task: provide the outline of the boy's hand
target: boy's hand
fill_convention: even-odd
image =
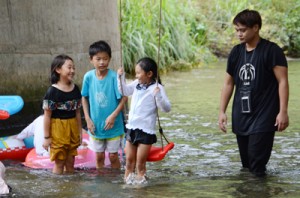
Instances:
[[[111,115],[109,116],[108,116],[105,122],[106,124],[104,128],[106,130],[112,129],[114,127],[115,117]]]
[[[94,135],[95,135],[95,127],[93,122],[91,122],[93,121],[89,119],[87,122],[87,127],[91,134]]]

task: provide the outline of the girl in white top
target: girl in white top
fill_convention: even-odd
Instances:
[[[128,120],[126,126],[127,130],[126,137],[126,144],[125,148],[126,152],[126,167],[124,180],[127,184],[140,183],[145,183],[146,162],[152,144],[156,143],[157,140],[156,135],[156,121],[157,117],[156,110],[158,108],[165,112],[169,112],[171,110],[171,106],[165,92],[164,88],[161,84],[160,79],[156,79],[157,77],[158,70],[156,62],[152,59],[147,57],[139,60],[135,68],[136,77],[137,79],[129,84],[125,83],[124,73],[122,68],[118,70],[118,74],[120,75],[122,80],[118,79],[118,85],[120,93],[125,96],[132,96]],[[134,176],[135,167],[137,172],[137,177]]]
[[[4,180],[5,175],[5,171],[6,169],[2,162],[0,160],[0,196],[1,198],[3,194],[3,197],[5,194],[5,198],[10,192],[10,188],[6,183]]]

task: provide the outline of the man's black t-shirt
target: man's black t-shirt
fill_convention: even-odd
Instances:
[[[260,41],[254,50],[246,53],[245,43],[237,45],[233,48],[229,56],[227,64],[227,73],[231,75],[234,78],[235,90],[232,113],[232,128],[234,133],[238,135],[247,135],[262,132],[276,131],[277,127],[275,126],[276,117],[279,112],[279,102],[278,83],[273,71],[274,66],[282,66],[287,67],[287,61],[281,48],[277,44],[261,38]]]

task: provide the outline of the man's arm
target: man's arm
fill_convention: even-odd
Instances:
[[[288,111],[289,89],[288,76],[288,72],[287,67],[281,66],[275,66],[273,69],[276,79],[277,79],[279,88],[278,88],[280,104],[280,110],[276,118],[276,121],[275,126],[278,126],[278,131],[282,131],[286,129],[287,128],[289,124]]]
[[[222,89],[220,103],[219,117],[218,121],[219,127],[222,131],[226,133],[227,129],[226,130],[227,121],[226,110],[233,92],[234,88],[234,82],[233,77],[226,73],[225,78],[224,84]]]

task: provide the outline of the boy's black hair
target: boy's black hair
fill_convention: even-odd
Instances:
[[[89,54],[90,58],[91,58],[97,54],[97,53],[102,52],[106,52],[109,56],[111,59],[111,48],[108,43],[102,40],[95,42],[94,43],[90,45],[89,50]]]
[[[74,62],[72,58],[70,56],[63,54],[56,56],[52,62],[51,67],[51,74],[50,78],[51,84],[54,84],[58,82],[60,78],[60,76],[56,71],[57,68],[61,68],[63,64],[64,64],[66,60],[72,60],[70,61]]]
[[[262,26],[262,20],[260,15],[258,11],[246,9],[237,14],[233,20],[233,24],[236,25],[241,24],[246,26],[250,28],[251,28],[255,25],[258,25],[260,30]]]
[[[148,57],[143,57],[145,58],[141,58],[137,63],[141,68],[141,69],[145,71],[146,73],[151,71],[153,73],[152,80],[155,81],[156,81],[157,76],[158,78],[157,80],[159,84],[161,84],[161,80],[158,74],[158,68],[157,64],[153,59]]]

